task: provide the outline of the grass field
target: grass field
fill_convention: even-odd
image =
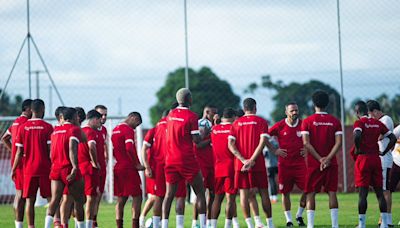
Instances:
[[[357,210],[358,196],[357,194],[339,194],[339,221],[340,227],[355,227],[358,221],[358,214]],[[328,207],[328,197],[324,194],[319,194],[317,197],[317,206],[315,218],[315,224],[319,227],[330,227],[330,213]],[[105,228],[115,227],[115,215],[114,208],[115,204],[102,203],[98,219],[100,227]],[[376,227],[377,221],[379,216],[379,212],[376,198],[374,193],[370,193],[368,199],[369,206],[367,213],[367,225],[370,227]],[[14,227],[14,220],[12,206],[10,205],[0,205],[0,228]],[[273,219],[276,227],[283,227],[286,223],[281,203],[279,202],[272,205],[273,209]],[[400,219],[400,193],[393,193],[393,223],[397,225]],[[36,227],[44,227],[45,208],[41,207],[36,209]],[[192,218],[192,205],[187,205],[185,212],[185,227],[190,227]],[[124,217],[125,227],[131,227],[130,205],[126,205]],[[292,195],[292,202],[294,205],[292,211],[293,217],[297,210],[297,203],[299,199],[299,195]],[[242,214],[239,208],[238,214],[241,227],[246,227]],[[175,227],[175,214],[173,210],[171,212],[170,227]],[[221,215],[218,221],[218,227],[223,227],[224,223],[224,214]],[[265,224],[265,216],[261,211],[260,214]],[[306,214],[304,213],[304,217],[306,220]]]

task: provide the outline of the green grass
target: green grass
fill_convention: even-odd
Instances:
[[[357,210],[358,198],[358,194],[339,194],[339,221],[340,227],[354,227],[358,221],[358,214]],[[315,224],[321,227],[330,227],[330,213],[328,207],[328,196],[325,194],[318,194],[316,207]],[[111,204],[103,203],[100,208],[100,212],[98,216],[98,221],[102,228],[115,227],[115,215],[114,208],[115,204]],[[368,200],[369,205],[367,213],[367,225],[375,228],[379,217],[379,212],[375,195],[372,191],[369,195]],[[0,227],[14,227],[14,217],[12,207],[11,205],[0,205]],[[285,226],[286,222],[283,213],[282,204],[279,202],[272,205],[273,211],[273,219],[276,227],[280,227]],[[393,223],[397,225],[400,219],[400,193],[393,193]],[[42,208],[36,208],[36,227],[44,227],[45,208],[41,207]],[[193,206],[187,204],[185,212],[185,227],[190,227],[191,225]],[[131,219],[130,204],[126,204],[124,217],[125,227],[131,227]],[[292,196],[292,204],[294,205],[292,211],[293,217],[297,210],[299,195],[296,194]],[[170,227],[175,227],[175,214],[174,210],[171,210],[170,223]],[[239,220],[242,227],[246,227],[240,208],[238,207]],[[224,223],[224,214],[221,214],[218,223],[218,227],[223,227]],[[261,212],[260,214],[265,224],[265,215]],[[306,219],[306,213],[302,216]],[[224,209],[224,204],[222,210]]]

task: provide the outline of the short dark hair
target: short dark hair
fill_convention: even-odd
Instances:
[[[237,109],[236,111],[236,115],[237,117],[241,117],[244,116],[245,113],[244,113],[243,109]]]
[[[42,111],[45,106],[45,104],[43,100],[39,99],[34,99],[36,100],[33,100],[31,104],[31,108],[32,112],[36,112],[35,113]]]
[[[236,111],[232,108],[225,108],[223,111],[223,118],[234,118],[236,115]]]
[[[314,106],[318,107],[319,108],[326,108],[328,106],[329,102],[329,94],[322,90],[316,90],[312,95],[312,99]]]
[[[368,114],[368,110],[367,105],[365,102],[360,100],[361,101],[357,101],[355,104],[355,109],[359,111],[362,115],[366,115]]]
[[[27,109],[31,108],[32,99],[25,99],[22,103],[21,108],[22,112],[27,110]]]
[[[255,99],[251,98],[246,98],[243,102],[243,109],[246,111],[250,111],[254,110],[255,106],[256,108],[256,103]]]
[[[140,113],[135,111],[130,113],[129,112],[128,117],[136,117],[140,119],[141,122],[142,120],[142,118]]]
[[[86,115],[86,119],[94,119],[92,118],[100,119],[102,116],[99,112],[93,109],[94,110],[90,110]]]
[[[297,105],[295,106],[299,105],[295,102],[293,101],[286,103],[285,108],[286,108],[291,105]]]
[[[66,108],[65,106],[60,106],[56,108],[55,112],[55,116],[58,121],[60,118],[61,113],[62,115],[62,110]]]
[[[174,109],[178,107],[179,105],[179,103],[177,102],[173,102],[171,106],[171,109]]]
[[[372,111],[376,110],[381,111],[381,108],[379,103],[375,100],[368,100],[366,104],[368,109],[368,111],[372,112]]]
[[[96,105],[94,109],[97,110],[98,109],[102,109],[107,110],[107,107],[103,105],[99,104],[100,105]]]
[[[70,107],[66,107],[62,109],[62,114],[64,118],[64,120],[72,120],[77,113],[77,110],[74,108]]]
[[[76,110],[79,118],[81,124],[86,118],[86,114],[83,108],[81,107],[75,107]]]

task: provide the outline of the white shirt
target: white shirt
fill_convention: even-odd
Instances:
[[[393,163],[393,159],[391,151],[390,151],[384,156],[380,156],[382,165],[382,168],[392,168]],[[389,131],[393,132],[394,126],[394,124],[392,118],[386,115],[384,115],[379,119],[389,130]],[[380,152],[383,152],[386,148],[390,141],[391,140],[387,137],[386,137],[379,141],[378,142]]]
[[[395,148],[392,152],[393,158],[393,162],[398,166],[400,166],[400,145],[399,141],[398,142],[397,144],[396,142]],[[393,131],[393,133],[396,137],[397,138],[395,139],[400,140],[400,125],[396,127]]]

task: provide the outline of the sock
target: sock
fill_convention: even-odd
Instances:
[[[192,220],[192,228],[197,226],[197,220]]]
[[[23,228],[23,222],[19,221],[15,221],[15,228]]]
[[[269,218],[266,219],[267,225],[268,228],[274,228],[274,226],[272,218],[273,217]]]
[[[211,219],[207,219],[206,222],[206,227],[209,227],[211,224]]]
[[[302,217],[303,211],[304,213],[304,207],[299,207],[296,214],[296,218]]]
[[[232,222],[233,228],[239,228],[240,227],[239,224],[237,217],[233,217],[232,220]]]
[[[93,228],[93,220],[86,220],[86,228]]]
[[[388,223],[387,219],[388,215],[388,213],[381,213],[381,220],[382,218],[381,226],[379,227],[383,228],[387,227]]]
[[[387,221],[388,225],[393,225],[392,217],[392,213],[388,213],[387,216]]]
[[[77,218],[74,218],[75,226],[75,228],[78,228],[78,222]]]
[[[366,226],[366,215],[364,214],[359,214],[359,223],[358,227],[361,228],[365,228]]]
[[[339,227],[338,222],[338,208],[332,208],[334,209],[330,209],[331,214],[331,218],[332,226],[333,228],[337,228]]]
[[[211,219],[210,222],[211,227],[213,228],[217,228],[217,219]]]
[[[47,215],[45,218],[45,228],[51,228],[53,224],[53,220],[54,220],[53,216]]]
[[[288,211],[284,211],[284,214],[286,218],[286,222],[289,223],[287,222],[292,222],[292,215],[290,210]]]
[[[35,228],[35,225],[28,225],[28,228]]]
[[[256,228],[257,227],[263,227],[262,220],[261,222],[260,216],[254,216],[254,220]]]
[[[83,221],[79,221],[76,223],[78,228],[85,228],[85,222]]]
[[[307,210],[307,227],[309,228],[313,228],[314,226],[314,219],[315,211],[313,210]]]
[[[205,228],[206,226],[206,215],[204,214],[199,214],[199,218],[200,228]]]
[[[184,215],[176,215],[176,227],[179,228],[183,228],[184,226]]]
[[[225,219],[225,224],[224,228],[231,228],[232,226],[232,220],[230,219]]]
[[[64,224],[62,224],[61,227],[64,228],[68,228],[68,223]]]
[[[248,228],[254,228],[254,225],[253,225],[251,217],[247,218],[246,217],[245,221],[247,225]]]
[[[161,224],[161,228],[168,228],[168,219],[162,219]]]
[[[139,228],[140,227],[139,224],[139,219],[132,219],[132,227],[135,228]]]
[[[123,219],[116,219],[117,228],[123,228]]]
[[[153,216],[152,219],[152,223],[154,224],[152,224],[154,228],[159,228],[160,226],[161,217],[159,216]]]
[[[144,216],[140,216],[139,219],[139,224],[140,226],[144,226],[145,224],[145,217]]]

